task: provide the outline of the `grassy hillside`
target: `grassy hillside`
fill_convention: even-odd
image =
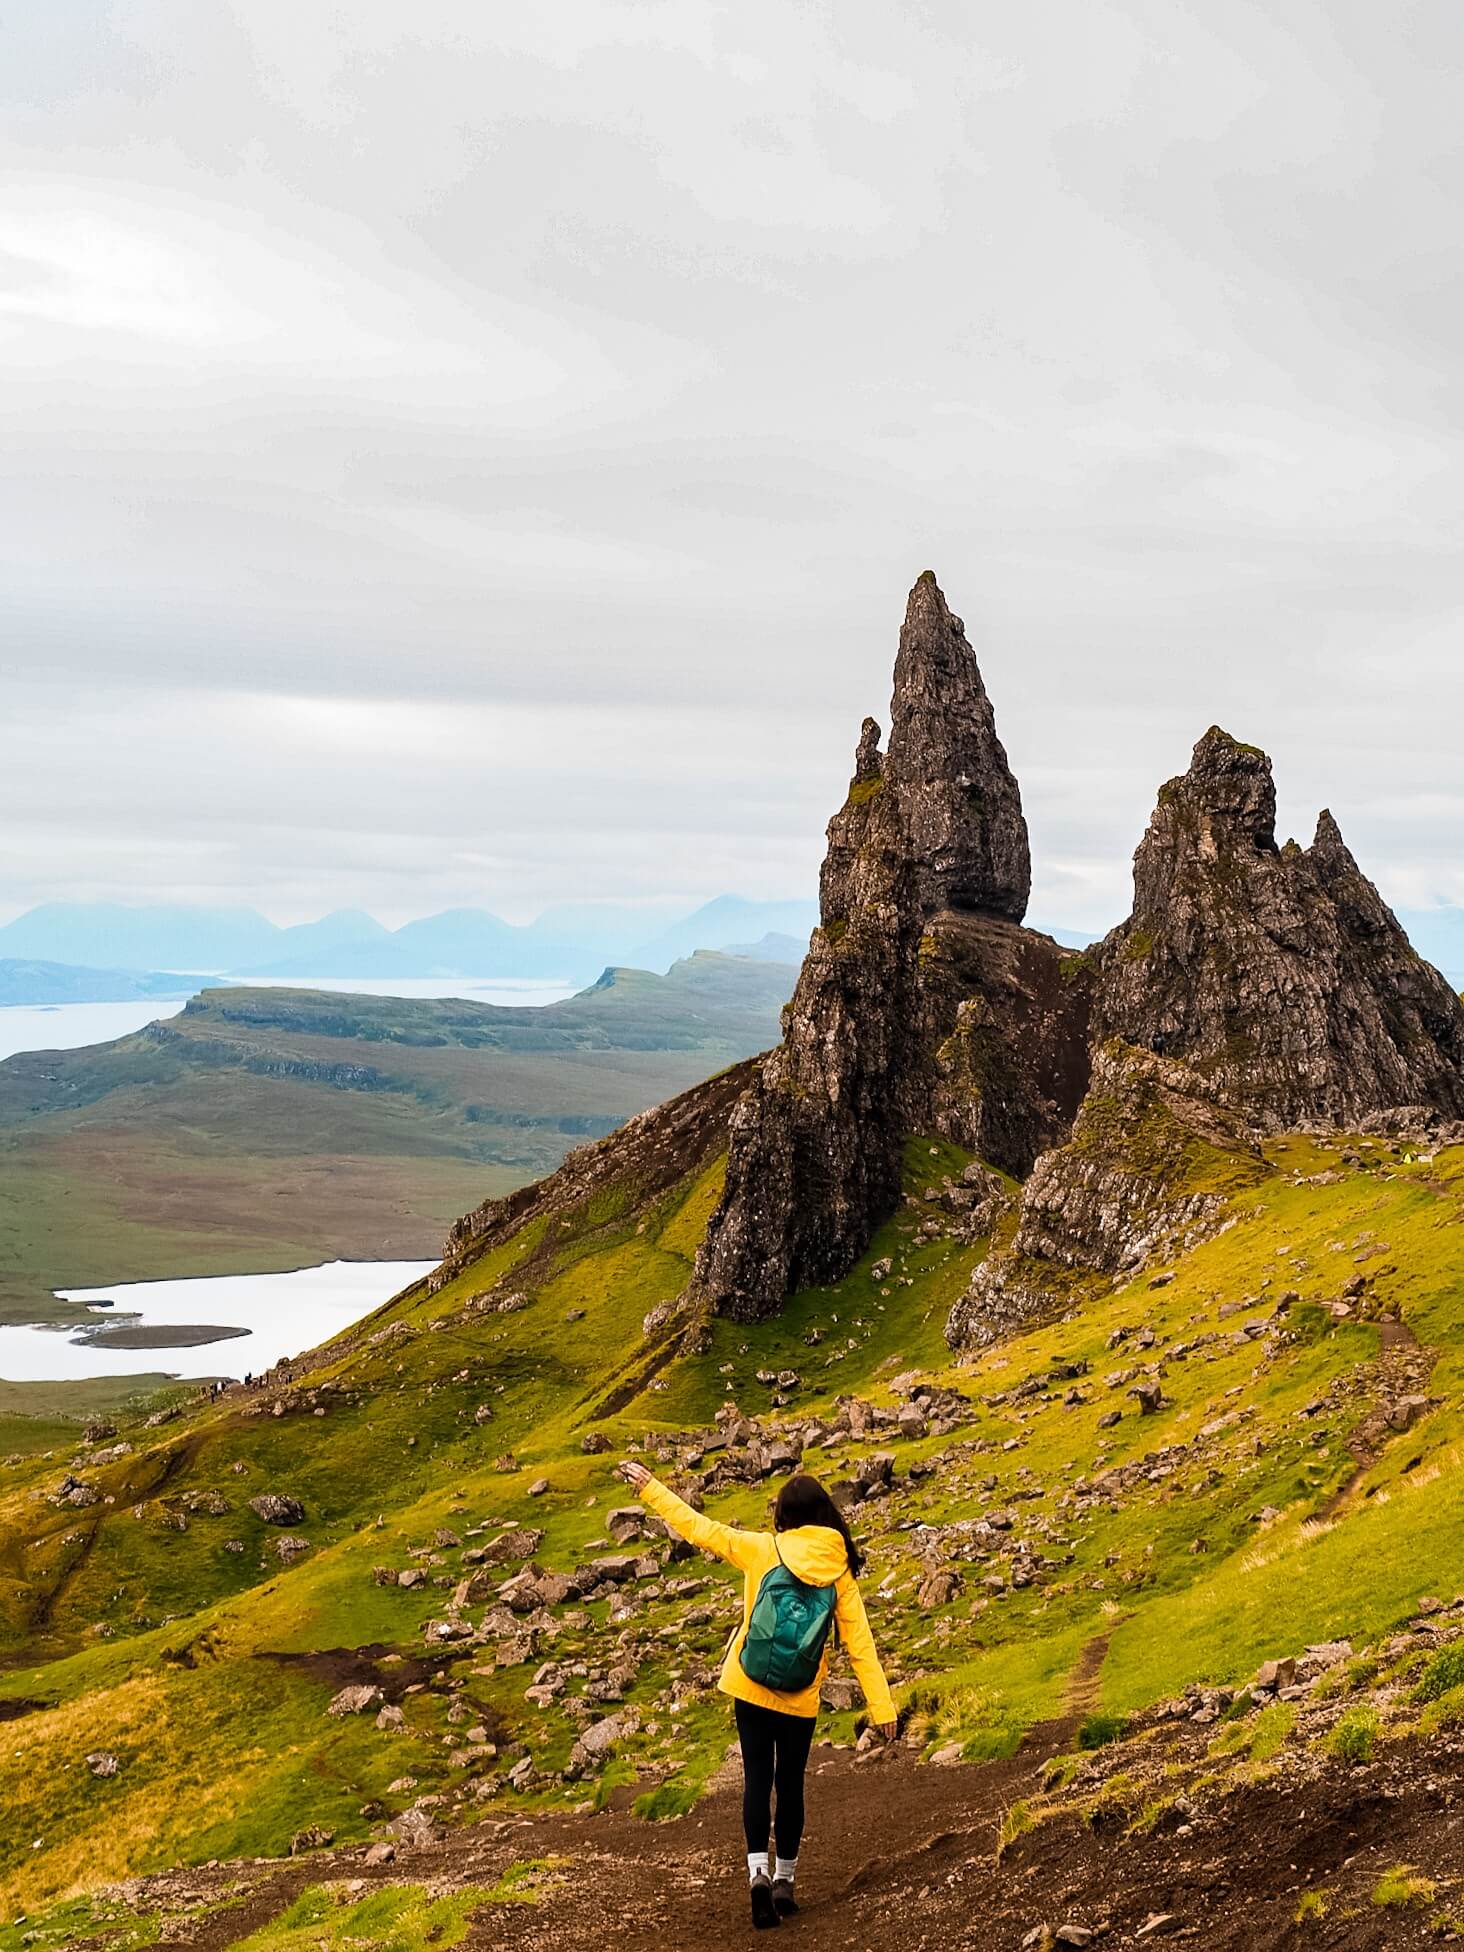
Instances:
[[[178,1274],[265,1271],[333,1257],[410,1258],[436,1252],[451,1219],[477,1202],[550,1170],[569,1148],[773,1041],[792,972],[777,965],[703,953],[662,976],[617,969],[581,995],[542,1009],[264,989],[208,990],[177,1017],[103,1047],[19,1056],[0,1065],[0,1320],[66,1319],[51,1289]]]
[[[680,1292],[720,1181],[717,1159],[646,1201],[628,1181],[527,1219],[434,1292],[423,1282],[328,1347],[295,1386],[263,1398],[240,1392],[178,1421],[0,1469],[0,1712],[11,1716],[0,1766],[0,1891],[10,1906],[50,1903],[138,1869],[283,1850],[310,1828],[343,1841],[514,1810],[630,1799],[649,1817],[686,1807],[723,1754],[729,1722],[710,1681],[737,1603],[731,1578],[609,1515],[630,1502],[610,1468],[629,1449],[731,1521],[761,1522],[782,1468],[757,1462],[776,1440],[853,1496],[852,1523],[871,1554],[865,1590],[917,1750],[1000,1757],[1082,1685],[1098,1742],[1193,1683],[1239,1688],[1264,1660],[1348,1636],[1376,1741],[1402,1741],[1422,1712],[1408,1692],[1365,1693],[1396,1628],[1432,1598],[1454,1595],[1464,1552],[1464,1149],[1419,1155],[1400,1142],[1291,1139],[1271,1143],[1260,1183],[1229,1190],[1225,1227],[1198,1248],[978,1357],[951,1360],[941,1335],[948,1310],[991,1241],[967,1239],[952,1186],[968,1160],[947,1144],[911,1142],[905,1204],[843,1283],[795,1296],[775,1324],[642,1335],[647,1312]],[[299,1501],[287,1528],[263,1522],[247,1501],[270,1491]],[[1429,1697],[1432,1717],[1464,1714],[1464,1670]],[[326,1712],[347,1685],[380,1689],[361,1714]],[[1249,1722],[1220,1757],[1260,1767]],[[848,1738],[856,1711],[838,1706],[828,1726]]]

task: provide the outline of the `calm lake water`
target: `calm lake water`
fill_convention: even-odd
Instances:
[[[97,1326],[168,1327],[204,1325],[248,1329],[246,1335],[190,1348],[98,1348],[87,1341],[85,1328],[0,1325],[0,1378],[10,1381],[51,1381],[157,1372],[185,1378],[258,1373],[281,1359],[300,1354],[358,1319],[431,1270],[435,1262],[336,1262],[283,1273],[195,1278],[115,1285],[107,1288],[56,1291],[65,1299],[90,1304],[108,1298],[114,1306],[94,1310]]]
[[[77,1003],[49,1006],[0,1006],[0,1060],[24,1051],[62,1050],[109,1042],[142,1028],[145,1024],[175,1015],[184,1008],[184,1000],[162,1001],[154,1000],[111,1003]]]
[[[185,999],[173,1001],[146,1000],[126,1002],[0,1007],[0,1060],[20,1052],[71,1049],[112,1041],[181,1012]],[[547,982],[433,978],[360,979],[321,977],[258,980],[252,987],[314,988],[344,993],[424,999],[454,997],[498,1005],[535,1006],[558,1001],[574,993],[571,986]]]

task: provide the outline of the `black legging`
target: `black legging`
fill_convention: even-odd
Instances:
[[[744,1769],[743,1821],[749,1854],[767,1849],[773,1793],[776,1788],[776,1813],[772,1821],[776,1853],[783,1859],[796,1858],[804,1825],[804,1777],[815,1727],[815,1717],[794,1716],[735,1698],[735,1713]]]

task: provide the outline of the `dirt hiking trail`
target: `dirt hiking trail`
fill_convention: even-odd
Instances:
[[[1016,1952],[1042,1944],[1041,1928],[1079,1927],[1102,1949],[1203,1943],[1208,1952],[1278,1952],[1303,1947],[1338,1952],[1398,1952],[1439,1943],[1433,1908],[1382,1909],[1372,1900],[1379,1878],[1399,1862],[1420,1863],[1459,1881],[1450,1909],[1464,1901],[1464,1753],[1458,1743],[1417,1744],[1380,1769],[1334,1772],[1296,1787],[1279,1778],[1239,1791],[1177,1832],[1142,1834],[1065,1819],[1045,1822],[996,1855],[1008,1808],[1038,1791],[1043,1761],[1072,1744],[1077,1712],[1034,1730],[1014,1758],[972,1766],[925,1766],[897,1747],[857,1759],[850,1751],[816,1747],[810,1764],[808,1829],[799,1861],[800,1913],[779,1928],[785,1952]],[[141,1881],[138,1902],[199,1908],[244,1889],[243,1901],[210,1916],[170,1918],[165,1942],[195,1952],[223,1952],[277,1916],[301,1889],[324,1882],[492,1887],[512,1865],[553,1859],[532,1903],[491,1903],[478,1912],[462,1945],[471,1952],[605,1952],[714,1952],[769,1942],[749,1924],[740,1819],[740,1771],[732,1760],[689,1816],[654,1825],[616,1808],[591,1816],[492,1817],[428,1846],[401,1849],[390,1866],[366,1866],[364,1846],[273,1864],[228,1865]],[[1326,1892],[1327,1915],[1296,1922],[1300,1893],[1310,1885]],[[1087,1696],[1102,1650],[1075,1675],[1074,1696]]]

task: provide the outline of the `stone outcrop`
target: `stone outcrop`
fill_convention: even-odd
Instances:
[[[1113,1040],[1097,1054],[1091,1085],[1068,1144],[1039,1159],[1023,1190],[1017,1230],[1008,1245],[982,1262],[948,1320],[946,1337],[952,1347],[978,1346],[1033,1323],[1080,1298],[1086,1278],[1133,1273],[1158,1255],[1180,1251],[1214,1228],[1223,1216],[1229,1195],[1264,1178],[1271,1172],[1244,1117],[1213,1097],[1189,1066]]]
[[[1464,1004],[1418,955],[1324,813],[1309,849],[1275,840],[1276,794],[1268,757],[1213,727],[1197,745],[1189,772],[1165,785],[1135,860],[1133,915],[1082,956],[1023,926],[1032,869],[1021,799],[965,629],[928,571],[911,590],[898,648],[887,750],[875,719],[863,721],[846,800],[829,823],[816,929],[777,1046],[569,1156],[556,1174],[478,1209],[455,1226],[430,1293],[533,1220],[547,1223],[513,1273],[513,1293],[486,1290],[476,1307],[515,1307],[532,1295],[566,1235],[594,1231],[600,1195],[627,1187],[640,1207],[726,1155],[725,1179],[686,1289],[645,1316],[646,1346],[593,1415],[608,1416],[643,1387],[672,1346],[704,1347],[706,1308],[747,1321],[773,1314],[791,1291],[841,1279],[902,1199],[906,1142],[940,1135],[1025,1184],[1015,1233],[979,1272],[948,1324],[953,1345],[983,1341],[1191,1241],[1225,1217],[1227,1196],[1267,1171],[1258,1138],[1298,1127],[1378,1125],[1444,1133],[1464,1121]],[[971,1240],[996,1217],[951,1183],[946,1198]]]
[[[790,1289],[840,1278],[900,1199],[903,1143],[911,1133],[941,1131],[1018,1174],[1066,1129],[1086,1083],[1086,990],[1063,973],[1070,958],[1052,942],[1021,927],[1030,885],[1030,853],[1020,798],[964,628],[927,571],[912,589],[900,638],[888,751],[881,755],[876,721],[864,721],[847,800],[831,822],[820,889],[821,919],[785,1019],[785,1040],[766,1060],[732,1113],[726,1185],[698,1258],[694,1292],[734,1317],[753,1319],[775,1310]]]
[[[1418,955],[1376,889],[1359,869],[1330,814],[1322,813],[1311,848],[1275,843],[1276,798],[1270,761],[1213,727],[1197,745],[1189,773],[1166,784],[1136,857],[1134,914],[1101,947],[1094,1027],[1099,1038],[1113,1036],[1192,1065],[1211,1093],[1267,1132],[1314,1124],[1349,1126],[1396,1105],[1431,1107],[1448,1117],[1464,1117],[1464,1006],[1442,976]]]
[[[1018,1228],[1009,1245],[979,1268],[946,1327],[952,1346],[975,1346],[1073,1303],[1088,1280],[1133,1272],[1158,1255],[1184,1247],[1222,1221],[1228,1195],[1268,1172],[1257,1138],[1289,1128],[1455,1120],[1464,1108],[1464,1007],[1441,975],[1419,957],[1325,811],[1310,849],[1275,842],[1276,795],[1269,758],[1213,727],[1196,747],[1189,773],[1166,784],[1135,860],[1134,914],[1093,952],[1092,1030],[1098,1046],[1090,1088],[1069,1143],[1039,1159],[1023,1190]]]

